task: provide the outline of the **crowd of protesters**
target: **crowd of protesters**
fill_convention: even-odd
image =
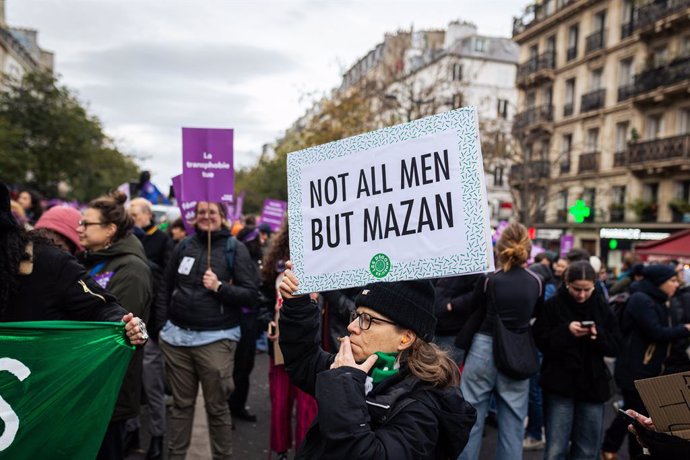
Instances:
[[[94,199],[80,210],[67,206],[42,207],[43,197],[30,190],[9,191],[1,185],[0,248],[0,321],[59,320],[122,321],[136,350],[124,380],[98,459],[121,459],[139,445],[141,397],[149,407],[147,459],[184,459],[189,447],[199,385],[203,392],[212,458],[231,459],[234,422],[257,420],[246,406],[258,339],[264,330],[268,335],[270,419],[269,448],[276,458],[479,458],[487,419],[498,423],[496,459],[521,459],[523,450],[543,450],[545,459],[616,459],[630,424],[617,416],[608,428],[603,425],[608,402],[628,410],[648,426],[654,427],[633,382],[637,379],[690,370],[690,271],[678,262],[643,264],[629,253],[617,278],[609,273],[598,258],[578,248],[560,257],[548,251],[531,258],[532,245],[524,225],[508,224],[495,244],[497,272],[417,281],[375,284],[357,288],[294,296],[300,282],[291,270],[287,222],[276,234],[252,217],[230,223],[222,203],[197,202],[192,236],[181,220],[169,223],[165,231],[155,222],[151,201],[114,192]],[[507,361],[506,343],[534,355],[534,366],[516,370]],[[628,450],[632,458],[642,453],[641,436],[629,436]]]

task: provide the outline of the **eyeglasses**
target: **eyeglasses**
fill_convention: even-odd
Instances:
[[[359,318],[359,328],[362,330],[367,330],[371,327],[372,321],[378,321],[394,325],[398,325],[395,322],[388,320],[382,318],[374,317],[367,313],[360,313],[353,311],[350,316],[350,322],[352,322]]]
[[[106,223],[100,222],[90,222],[82,220],[79,220],[78,222],[78,226],[81,226],[85,228],[88,228],[88,226],[99,225],[106,225]]]
[[[568,289],[578,294],[581,293],[588,293],[592,292],[595,288],[596,287],[586,288],[579,288],[571,285],[567,285]]]

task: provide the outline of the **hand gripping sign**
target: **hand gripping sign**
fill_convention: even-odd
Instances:
[[[468,107],[292,153],[288,157],[288,210],[290,233],[290,252],[300,284],[300,292],[312,292],[364,285],[369,282],[427,278],[492,271],[494,267],[489,216],[476,109]]]

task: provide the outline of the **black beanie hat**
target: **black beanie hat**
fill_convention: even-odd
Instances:
[[[674,269],[668,265],[662,264],[658,264],[645,267],[642,275],[656,286],[659,286],[668,280],[672,278],[677,275]]]
[[[436,323],[436,319],[433,308],[435,299],[435,292],[430,282],[426,280],[415,280],[411,281],[389,282],[372,283],[365,286],[355,298],[355,305],[367,307],[380,313],[389,318],[401,327],[412,330],[427,343],[433,340]]]

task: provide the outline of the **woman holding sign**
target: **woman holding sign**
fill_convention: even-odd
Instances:
[[[199,384],[202,386],[209,426],[212,453],[214,459],[228,459],[232,454],[231,431],[232,424],[228,401],[233,388],[232,378],[235,352],[240,335],[241,307],[253,307],[258,297],[259,272],[245,245],[234,238],[223,224],[226,218],[224,205],[212,202],[198,202],[195,209],[195,235],[188,237],[178,244],[165,271],[160,301],[167,307],[167,320],[160,333],[160,346],[165,359],[166,374],[172,390],[173,402],[169,424],[169,459],[183,459],[190,444],[195,405]]]
[[[357,307],[348,326],[349,336],[343,337],[337,354],[327,353],[320,348],[318,306],[307,295],[293,296],[299,285],[289,261],[279,289],[284,299],[280,321],[280,346],[284,355],[286,370],[295,384],[317,399],[319,411],[295,458],[307,459],[334,458],[455,459],[465,446],[469,432],[475,420],[475,411],[462,397],[458,388],[459,373],[456,365],[447,355],[430,342],[433,337],[436,319],[433,314],[434,290],[428,281],[383,282],[370,284],[361,289],[355,301]]]

